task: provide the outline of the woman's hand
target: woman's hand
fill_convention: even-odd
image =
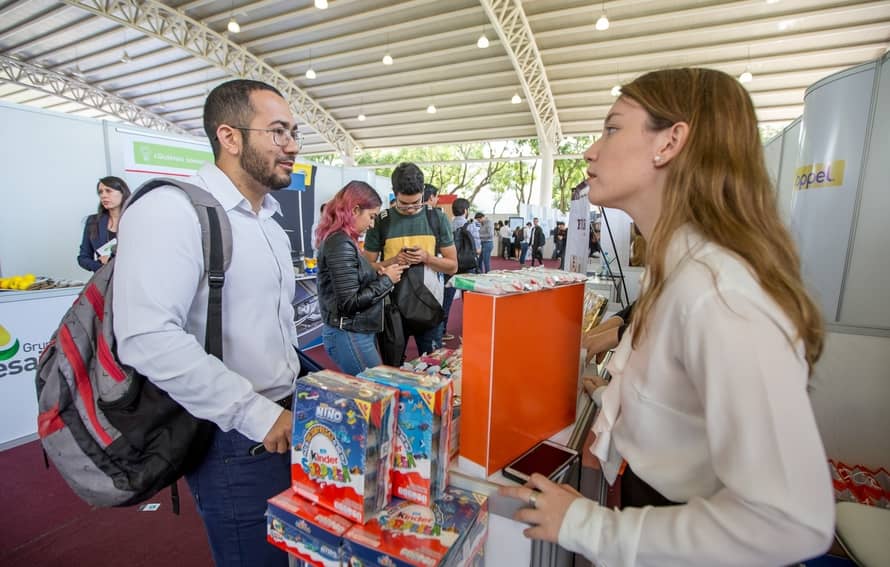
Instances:
[[[409,266],[397,263],[393,263],[385,267],[380,270],[380,274],[386,276],[395,284],[400,281],[402,272]]]
[[[540,474],[534,473],[526,485],[521,487],[513,486],[503,486],[497,491],[502,495],[522,500],[528,503],[528,507],[522,508],[515,515],[513,519],[532,525],[523,532],[525,537],[558,543],[559,532],[566,513],[570,505],[578,498],[584,497],[570,486],[556,484]]]
[[[99,256],[98,260],[99,260],[102,265],[105,265],[110,260],[110,256],[105,255],[103,256]]]

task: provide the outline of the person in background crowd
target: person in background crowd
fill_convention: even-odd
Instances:
[[[519,261],[520,265],[523,266],[525,262],[529,248],[530,239],[532,232],[532,223],[528,221],[523,229],[522,235],[521,250]]]
[[[467,230],[473,238],[475,245],[476,255],[479,256],[481,252],[481,241],[479,235],[479,228],[476,223],[469,221],[468,215],[470,203],[466,198],[457,198],[452,204],[452,232],[456,232],[459,229],[465,226]],[[444,298],[443,302],[444,318],[440,325],[439,338],[438,343],[441,344],[445,341],[449,341],[455,339],[454,335],[447,333],[447,328],[450,310],[456,290],[455,288],[446,285],[444,291]],[[451,276],[446,274],[445,279],[446,284]]]
[[[546,238],[543,229],[539,225],[539,221],[536,216],[533,220],[533,224],[530,230],[529,241],[529,246],[532,252],[531,266],[534,267],[536,259],[540,265],[543,265],[543,247],[546,241]]]
[[[553,242],[553,246],[551,254],[551,260],[559,259],[558,258],[559,249],[557,245],[557,240],[558,226],[554,226],[550,232],[550,236]]]
[[[511,259],[514,257],[512,238],[512,232],[506,222],[503,222],[498,231],[498,234],[501,240],[501,247],[502,245],[501,255],[504,260]]]
[[[209,539],[216,566],[288,566],[288,554],[266,543],[266,500],[289,487],[293,388],[300,371],[292,302],[295,290],[289,237],[273,217],[282,210],[270,192],[289,186],[294,161],[303,141],[288,103],[277,89],[262,82],[238,79],[218,85],[207,96],[202,117],[216,163],[206,164],[189,181],[206,189],[222,204],[230,222],[234,250],[222,290],[223,361],[203,350],[209,289],[204,267],[201,231],[196,212],[179,188],[159,187],[127,209],[122,218],[114,285],[114,328],[120,360],[149,378],[194,416],[215,424],[212,442],[199,467],[186,476]],[[266,452],[256,455],[253,449],[260,440]]]
[[[109,242],[116,241],[119,220],[123,207],[130,195],[130,190],[125,181],[119,177],[108,176],[100,179],[97,184],[97,193],[99,197],[99,203],[97,213],[87,217],[77,260],[79,265],[84,269],[94,272],[107,263],[114,254],[114,244],[106,246]]]
[[[488,273],[491,269],[491,256],[493,248],[495,234],[493,228],[492,222],[481,212],[477,212],[474,217],[479,224],[479,234],[481,245],[481,251],[479,255],[479,267],[481,273]]]
[[[501,488],[501,492],[530,503],[515,518],[531,525],[526,536],[555,542],[599,565],[790,565],[823,553],[831,545],[834,529],[834,499],[826,456],[807,393],[808,379],[822,351],[824,331],[819,309],[806,292],[793,240],[778,214],[750,95],[734,77],[716,70],[688,68],[649,72],[625,86],[605,119],[602,136],[586,151],[590,203],[627,211],[647,241],[647,275],[628,328],[609,363],[612,379],[604,391],[592,449],[611,483],[626,462],[621,478],[622,510],[606,508],[536,474],[525,487]]]
[[[438,215],[439,234],[435,235],[426,212],[427,205],[423,204],[424,178],[422,172],[416,164],[404,162],[398,165],[392,173],[392,187],[395,194],[395,203],[391,209],[381,212],[379,220],[367,231],[364,246],[364,255],[375,265],[375,269],[381,270],[394,263],[409,265],[423,265],[440,274],[454,274],[457,269],[457,258],[453,238],[447,219],[441,210],[434,209],[431,214]],[[408,337],[413,336],[419,353],[430,353],[437,345],[439,325],[422,328],[413,327],[403,319],[406,342]]]
[[[438,204],[438,195],[439,189],[435,186],[425,182],[423,193],[423,203],[432,209],[437,208]]]
[[[512,244],[513,254],[512,259],[518,261],[520,257],[520,251],[525,238],[525,229],[521,223],[513,232],[513,240]]]
[[[600,245],[599,240],[600,233],[597,227],[599,223],[590,223],[589,232],[589,257],[594,258],[599,258]]]
[[[369,184],[359,181],[351,181],[332,198],[318,226],[317,239],[320,244],[319,252],[318,295],[323,324],[323,341],[326,352],[344,373],[355,375],[364,370],[382,364],[376,344],[376,333],[383,331],[383,299],[400,280],[402,271],[408,266],[394,263],[384,267],[379,274],[361,252],[358,245],[358,237],[372,226],[382,203],[378,194]]]

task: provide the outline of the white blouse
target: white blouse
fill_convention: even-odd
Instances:
[[[559,544],[585,556],[599,566],[784,565],[818,555],[830,546],[834,524],[834,502],[827,461],[807,393],[808,370],[801,344],[789,319],[761,287],[745,261],[729,251],[706,240],[692,228],[678,229],[666,252],[666,287],[650,315],[647,332],[636,349],[631,349],[632,329],[626,332],[610,367],[613,378],[603,397],[603,408],[593,430],[599,435],[592,451],[599,457],[611,482],[623,457],[638,476],[670,500],[688,503],[683,505],[609,510],[590,500],[578,499],[570,506],[559,532]]]

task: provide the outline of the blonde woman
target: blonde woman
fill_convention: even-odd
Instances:
[[[530,524],[526,536],[556,542],[600,565],[741,565],[788,565],[823,553],[832,541],[834,501],[826,459],[807,393],[807,380],[822,350],[823,328],[818,310],[803,288],[795,248],[776,211],[774,195],[765,167],[754,108],[746,90],[731,76],[708,69],[678,69],[648,73],[625,86],[606,118],[602,136],[586,152],[591,203],[626,210],[647,241],[647,273],[630,324],[610,364],[613,379],[603,394],[603,407],[593,428],[598,438],[592,448],[611,482],[626,462],[622,478],[622,510],[607,509],[536,474],[526,486],[502,489],[503,493],[529,502],[516,518]]]

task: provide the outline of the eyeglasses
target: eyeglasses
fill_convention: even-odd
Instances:
[[[393,207],[401,211],[415,211],[424,207],[424,203],[420,202],[417,203],[407,204],[396,201]]]
[[[290,130],[280,127],[264,129],[240,127],[236,126],[231,127],[244,131],[252,131],[271,132],[273,143],[280,147],[286,147],[293,141],[297,146],[299,151],[302,147],[303,141],[302,132],[298,131],[297,126]]]

